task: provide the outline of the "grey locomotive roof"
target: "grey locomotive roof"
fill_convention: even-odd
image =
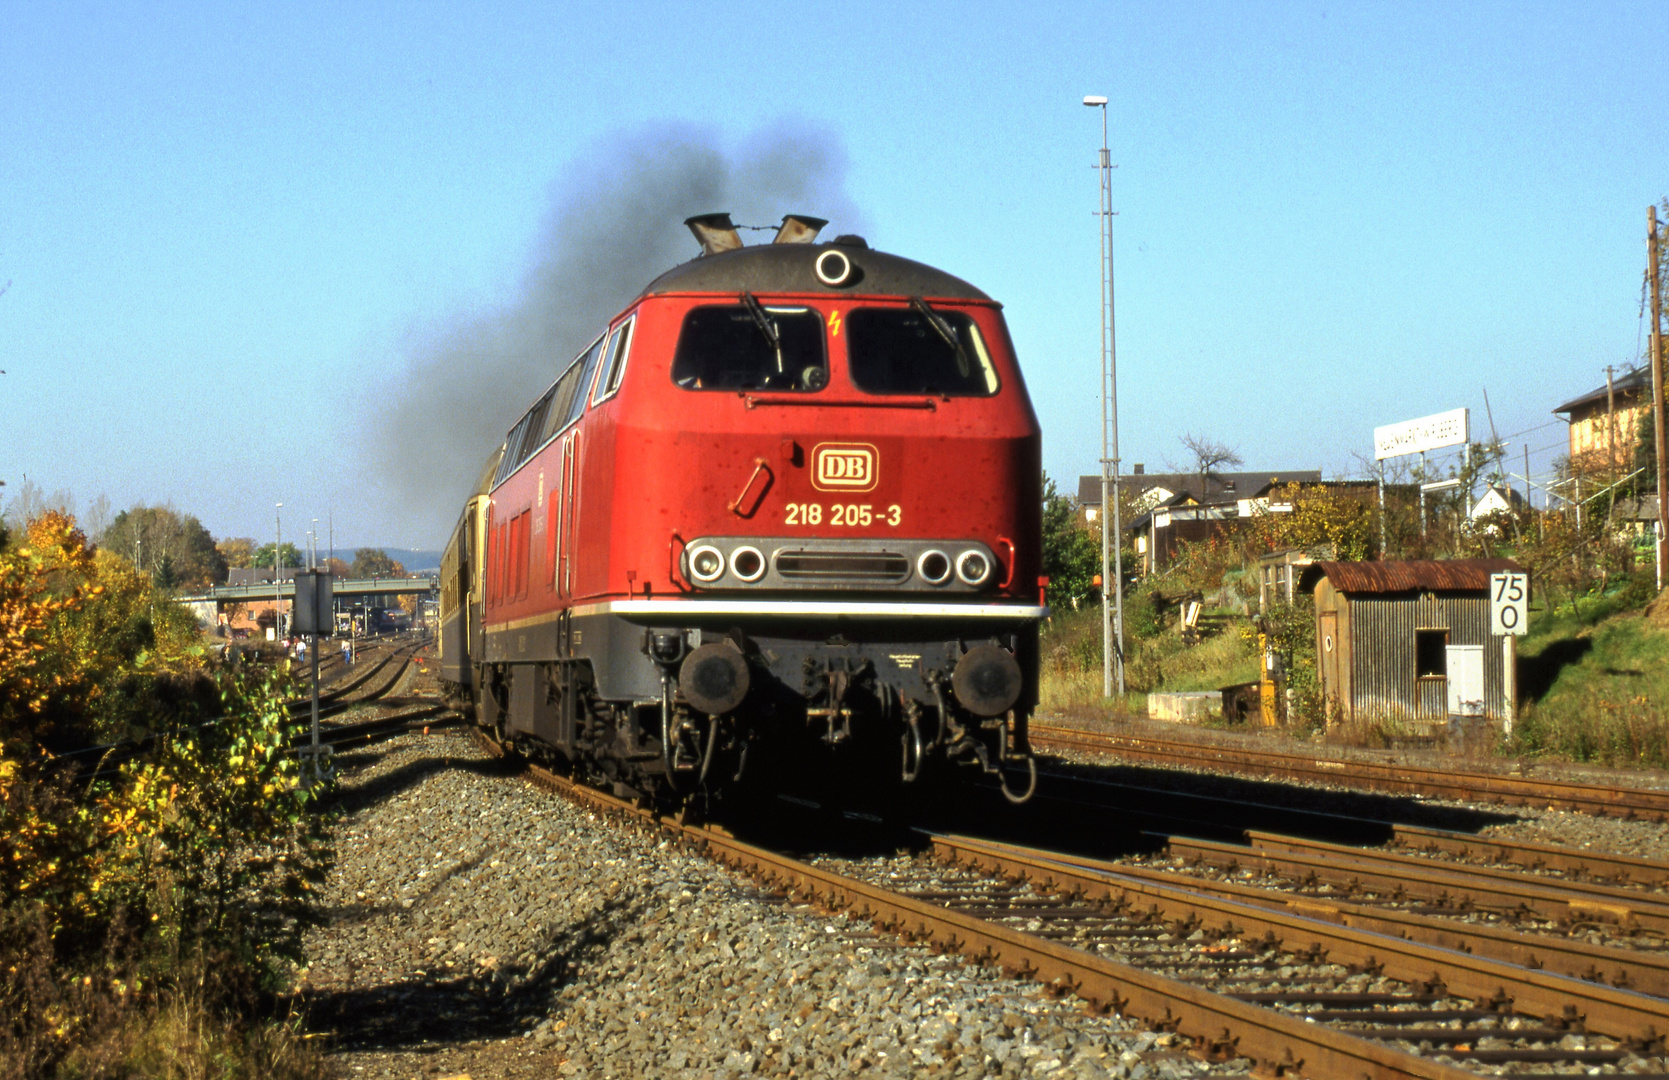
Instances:
[[[744,290],[759,293],[811,293],[939,297],[949,299],[990,300],[985,293],[959,278],[929,266],[897,256],[854,245],[832,244],[776,244],[758,245],[700,257],[667,271],[649,284],[641,295],[687,292],[739,293]],[[812,266],[819,254],[834,247],[843,252],[859,272],[855,281],[839,288],[825,285],[817,277]]]

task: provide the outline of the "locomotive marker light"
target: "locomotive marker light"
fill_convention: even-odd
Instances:
[[[1113,582],[1113,609],[1109,613],[1107,591],[1102,587],[1104,697],[1113,697],[1113,666],[1116,658],[1118,692],[1121,697],[1125,692],[1124,643],[1122,611],[1123,588],[1118,466],[1119,462],[1116,385],[1116,343],[1112,239],[1111,166],[1107,134],[1107,96],[1091,95],[1083,97],[1084,106],[1101,108],[1103,137],[1098,166],[1100,173],[1100,197],[1097,215],[1100,226],[1101,289],[1098,299],[1102,315],[1101,341],[1102,363],[1102,469],[1101,498],[1102,580]],[[1112,535],[1106,523],[1109,503],[1112,515]]]
[[[956,561],[956,575],[968,586],[977,586],[982,584],[989,578],[991,571],[991,564],[984,554],[976,550],[963,551]]]
[[[689,555],[690,576],[703,583],[709,583],[716,580],[723,574],[725,567],[725,559],[723,553],[716,547],[709,545],[703,545],[692,550]]]
[[[942,585],[949,581],[952,573],[952,564],[948,554],[934,548],[922,553],[917,562],[917,570],[922,579],[932,585]]]
[[[766,568],[766,562],[761,552],[753,546],[740,546],[733,551],[730,558],[730,567],[732,572],[739,580],[749,583],[756,581],[764,575]]]

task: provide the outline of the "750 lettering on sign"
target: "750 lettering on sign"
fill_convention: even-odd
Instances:
[[[1527,633],[1529,591],[1529,579],[1526,573],[1504,572],[1490,575],[1490,632],[1494,635],[1522,636]]]

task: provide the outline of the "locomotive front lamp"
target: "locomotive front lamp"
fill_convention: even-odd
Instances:
[[[722,575],[725,567],[725,559],[723,553],[711,545],[703,545],[690,552],[689,559],[691,576],[704,583],[716,580]]]

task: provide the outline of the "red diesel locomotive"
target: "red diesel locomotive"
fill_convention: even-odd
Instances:
[[[1025,725],[1036,700],[1040,549],[1040,433],[998,304],[966,282],[926,265],[872,250],[857,236],[816,243],[822,220],[788,215],[773,243],[744,247],[726,214],[689,219],[703,255],[658,277],[553,381],[492,456],[450,539],[442,569],[441,674],[496,736],[532,752],[559,756],[590,777],[657,798],[718,793],[752,772],[789,787],[875,772],[911,781],[934,759],[972,764],[998,776],[1009,799],[1024,802],[1036,785]]]

